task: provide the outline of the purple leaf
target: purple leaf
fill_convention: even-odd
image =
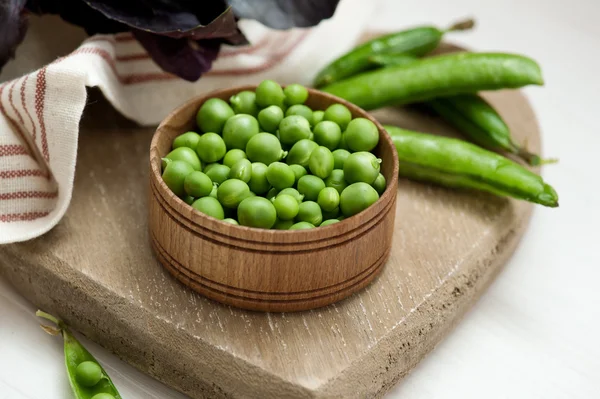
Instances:
[[[26,0],[0,0],[0,70],[9,59],[14,57],[16,47],[20,44],[24,37],[27,29],[27,19],[23,12]]]

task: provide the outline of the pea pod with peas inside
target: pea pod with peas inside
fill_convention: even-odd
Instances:
[[[543,85],[543,80],[540,67],[534,60],[521,55],[497,53],[453,53],[421,59],[413,63],[380,69],[356,75],[348,79],[326,86],[322,90],[347,100],[367,110],[393,105],[399,105],[430,100],[435,98],[476,92],[480,91],[522,87],[528,85]]]
[[[415,180],[430,182],[451,188],[475,189],[485,191],[497,195],[511,197],[528,201],[550,207],[558,207],[558,196],[555,190],[538,175],[524,167],[498,154],[481,148],[473,144],[461,140],[410,131],[386,124],[384,127],[391,137],[398,152],[400,176]]]
[[[434,26],[423,26],[378,37],[359,46],[335,60],[318,73],[314,83],[316,87],[327,85],[349,77],[370,68],[372,64],[370,57],[374,54],[391,54],[401,53],[416,56],[427,54],[438,46],[446,32],[469,29],[474,25],[474,21],[468,20],[456,24],[446,30],[442,30]]]
[[[51,315],[38,310],[35,314],[56,324],[58,328],[43,326],[41,327],[48,333],[54,335],[62,334],[64,343],[64,347],[65,361],[69,382],[76,399],[122,399],[122,398],[108,375],[98,362],[72,334],[64,323],[60,320]]]

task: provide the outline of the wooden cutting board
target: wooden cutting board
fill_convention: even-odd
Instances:
[[[313,311],[285,314],[254,313],[224,306],[195,294],[176,281],[158,264],[150,248],[147,225],[148,151],[153,129],[139,128],[122,117],[94,90],[82,123],[73,199],[65,218],[52,231],[35,240],[0,247],[0,272],[27,298],[37,306],[64,319],[69,325],[118,355],[127,362],[193,398],[214,397],[305,398],[353,398],[380,397],[411,370],[452,328],[498,273],[519,242],[533,209],[530,204],[475,192],[462,192],[401,180],[399,186],[393,250],[381,276],[363,290],[343,302]],[[540,150],[540,137],[535,117],[525,98],[516,91],[493,92],[487,96],[505,118],[520,143],[526,140],[531,150]],[[453,130],[433,117],[410,110],[386,109],[374,113],[382,122],[442,134],[452,134]]]

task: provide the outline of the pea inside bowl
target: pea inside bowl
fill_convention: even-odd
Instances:
[[[363,110],[343,100],[323,92],[292,84],[280,90],[274,81],[259,85],[225,89],[192,99],[171,113],[159,126],[153,138],[150,151],[151,200],[149,209],[151,241],[161,263],[181,281],[208,297],[236,306],[257,310],[282,311],[314,308],[342,299],[370,282],[385,263],[390,248],[394,222],[398,164],[395,148],[380,124]]]

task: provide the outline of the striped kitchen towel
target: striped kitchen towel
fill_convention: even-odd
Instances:
[[[75,169],[79,124],[86,102],[86,87],[99,87],[105,96],[119,112],[142,125],[155,125],[174,108],[190,97],[218,88],[257,83],[266,78],[275,79],[285,84],[294,82],[309,84],[316,72],[334,57],[347,50],[356,42],[371,14],[371,5],[360,0],[343,0],[333,18],[323,22],[316,27],[303,30],[273,31],[253,21],[241,21],[240,26],[253,45],[245,47],[223,49],[210,72],[194,83],[186,82],[160,70],[130,34],[100,35],[89,38],[71,53],[19,78],[0,84],[0,244],[27,240],[42,235],[56,225],[67,210],[72,194]]]

